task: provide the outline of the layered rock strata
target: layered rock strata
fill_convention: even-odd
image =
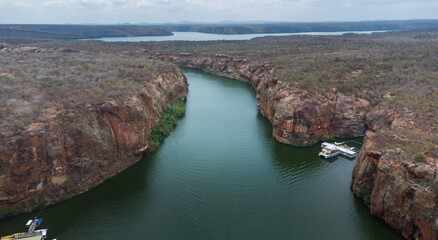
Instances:
[[[30,211],[42,205],[49,205],[89,190],[135,163],[148,148],[148,137],[154,127],[158,124],[162,111],[167,107],[169,102],[178,99],[185,99],[187,80],[183,73],[175,67],[165,70],[160,70],[147,64],[155,64],[155,61],[133,60],[139,64],[133,67],[123,65],[126,59],[121,59],[112,66],[103,58],[95,63],[89,73],[97,76],[106,70],[99,70],[99,66],[109,66],[110,76],[119,72],[124,79],[110,79],[101,85],[113,93],[117,90],[117,95],[109,95],[91,102],[92,96],[83,95],[79,105],[69,103],[61,104],[50,100],[51,86],[36,88],[27,101],[12,98],[15,94],[4,101],[0,109],[2,117],[2,126],[0,137],[0,214],[4,217],[18,213]],[[17,83],[2,81],[3,89],[10,91],[21,91],[13,88]],[[158,73],[145,76],[135,73],[141,67],[146,74],[149,66]],[[83,82],[75,83],[69,94],[75,94]],[[97,57],[93,56],[88,60],[78,65],[79,70]],[[74,56],[58,56],[46,55],[50,57],[75,58]],[[56,65],[40,63],[48,68]],[[10,73],[9,80],[14,78],[14,73]],[[30,110],[24,113],[23,106]],[[95,85],[104,79],[97,79]],[[29,85],[36,80],[30,79]],[[132,83],[134,87],[125,87]],[[33,61],[40,61],[37,56]],[[109,84],[117,88],[109,88]],[[83,55],[76,58],[83,59]],[[30,116],[25,123],[26,116]]]

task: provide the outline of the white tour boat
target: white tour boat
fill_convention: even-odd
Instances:
[[[340,154],[350,158],[352,158],[356,157],[356,152],[354,147],[349,147],[345,144],[343,142],[339,143],[336,142],[334,143],[323,142],[321,145],[322,149],[320,153],[319,154],[320,157],[329,158],[336,156]]]

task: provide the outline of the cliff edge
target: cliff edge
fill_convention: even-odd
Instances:
[[[169,106],[170,101],[185,100],[187,80],[183,73],[172,64],[138,58],[83,53],[71,51],[35,48],[4,48],[0,56],[2,68],[0,74],[0,116],[1,120],[0,145],[0,217],[7,217],[22,212],[29,212],[44,205],[49,205],[87,191],[136,162],[149,147],[149,135],[160,120],[162,112]]]

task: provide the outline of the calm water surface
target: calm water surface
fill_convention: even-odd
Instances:
[[[354,161],[341,157],[325,161],[316,156],[321,147],[297,148],[278,143],[272,137],[270,123],[257,113],[254,91],[246,84],[185,69],[190,84],[187,105],[186,116],[178,122],[177,128],[158,150],[122,173],[89,192],[59,204],[46,208],[42,215],[44,221],[41,227],[49,228],[49,240],[55,237],[59,240],[82,239],[280,239],[350,239],[389,240],[402,238],[381,221],[369,215],[368,210],[359,199],[355,198],[349,188]],[[33,215],[19,215],[9,220],[0,221],[0,235],[22,231],[26,220]]]
[[[224,40],[249,40],[257,37],[272,36],[304,35],[341,35],[346,33],[369,34],[376,32],[387,32],[385,31],[351,31],[347,32],[311,32],[291,33],[261,34],[231,34],[227,35],[221,34],[211,34],[195,32],[173,32],[174,35],[170,36],[146,36],[124,37],[107,37],[95,39],[90,40],[100,40],[110,42],[130,42],[153,41],[171,41],[175,40],[182,41],[201,41]]]

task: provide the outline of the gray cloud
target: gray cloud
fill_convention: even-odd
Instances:
[[[165,22],[192,21],[210,22],[228,20],[242,21],[247,20],[301,21],[336,21],[426,18],[438,18],[438,1],[433,0],[305,0],[223,0],[0,0],[0,23],[111,23],[130,22],[134,23],[143,22],[161,23]]]

